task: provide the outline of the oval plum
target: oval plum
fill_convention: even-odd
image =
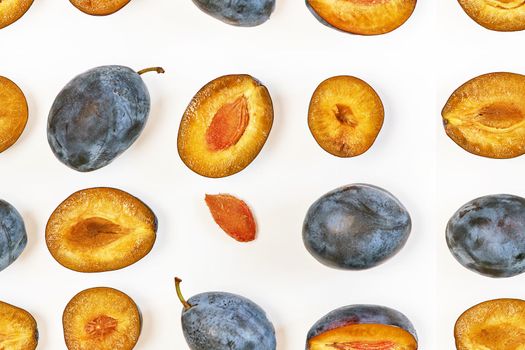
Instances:
[[[303,241],[308,251],[320,262],[330,267],[351,270],[359,270],[366,269],[379,265],[400,251],[408,239],[411,229],[411,219],[408,212],[398,199],[388,192],[376,186],[364,184],[354,184],[339,188],[326,194],[316,201],[309,209],[303,224]]]
[[[193,0],[196,6],[200,8],[204,12],[209,15],[228,24],[236,26],[249,27],[257,26],[265,22],[269,19],[275,8],[275,0],[198,0]]]
[[[247,349],[268,350],[276,350],[276,345],[275,329],[262,308],[247,298],[234,294],[222,292],[212,292],[202,293],[192,297],[186,303],[180,291],[180,279],[176,279],[176,286],[179,297],[184,306],[182,313],[182,324],[184,335],[190,349],[195,350],[243,350]]]
[[[10,204],[0,199],[0,271],[2,271],[14,262],[21,254],[25,248],[27,243],[27,235],[23,219],[17,210]]]
[[[120,66],[102,66],[90,70],[76,77],[66,85],[56,98],[49,114],[47,134],[50,147],[57,158],[66,165],[78,171],[85,172],[92,171],[106,166],[131,146],[140,135],[146,123],[150,108],[150,97],[146,86],[140,76],[142,72],[150,71],[150,69],[144,70],[138,73],[126,67]],[[157,72],[162,73],[163,69],[157,68]]]
[[[489,277],[511,277],[525,272],[525,199],[517,196],[504,194],[486,196],[475,199],[462,206],[449,220],[446,230],[446,238],[449,249],[458,262],[470,270]]]
[[[340,342],[342,346],[347,345],[349,349],[390,349],[394,346],[402,344],[407,345],[402,349],[417,349],[417,335],[414,326],[406,316],[398,311],[387,307],[375,305],[349,305],[334,310],[323,317],[312,326],[307,336],[306,350],[319,350],[328,348],[322,345],[328,340],[334,349],[340,349],[336,345]],[[372,347],[363,347],[368,344]],[[347,347],[341,347],[341,349],[347,349]]]

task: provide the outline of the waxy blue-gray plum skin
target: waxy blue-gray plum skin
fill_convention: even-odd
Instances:
[[[204,12],[215,18],[232,25],[246,27],[251,27],[259,25],[265,22],[269,19],[275,8],[275,0],[193,0],[194,3]]]
[[[66,85],[56,98],[49,114],[47,135],[49,143],[54,154],[61,162],[78,171],[87,172],[101,168],[107,165],[131,146],[139,136],[145,126],[150,108],[150,98],[149,93],[141,77],[134,71],[129,68],[121,66],[102,66],[90,70],[76,77]]]
[[[23,219],[17,210],[11,205],[4,200],[0,200],[0,271],[2,271],[14,262],[21,254],[25,248],[27,243],[27,235]]]
[[[377,324],[395,326],[400,328],[410,333],[417,341],[417,333],[412,323],[405,315],[398,311],[387,307],[375,305],[348,305],[332,311],[323,317],[312,326],[307,335],[306,349],[308,350],[308,346],[309,340],[323,333],[337,328],[355,324]]]
[[[449,249],[455,258],[465,267],[480,274],[491,277],[511,277],[525,272],[525,199],[514,195],[501,194],[486,196],[472,200],[460,208],[449,220],[446,231],[446,238]]]
[[[316,201],[309,209],[303,224],[303,241],[308,251],[320,262],[330,267],[349,270],[363,270],[379,265],[400,251],[408,239],[411,229],[411,219],[408,212],[398,199],[388,192],[378,187],[365,184],[354,184],[339,188],[326,194]]]
[[[210,292],[196,295],[188,300],[191,308],[182,312],[182,322],[183,332],[190,349],[197,350],[275,350],[276,346],[275,330],[272,324],[268,319],[263,309],[248,299],[234,294],[219,292]]]

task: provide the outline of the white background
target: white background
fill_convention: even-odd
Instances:
[[[450,256],[444,238],[445,223],[457,208],[469,200],[489,193],[522,193],[519,159],[498,162],[467,154],[446,137],[441,127],[440,110],[453,89],[472,77],[494,70],[519,71],[523,61],[520,33],[505,34],[486,31],[467,17],[455,0],[420,1],[412,17],[403,27],[388,35],[373,37],[352,36],[327,28],[316,21],[301,1],[280,0],[271,21],[252,29],[231,27],[200,12],[190,0],[132,0],[128,6],[112,16],[97,18],[80,13],[66,0],[38,0],[19,22],[0,31],[0,73],[16,82],[27,95],[30,109],[29,123],[18,143],[0,155],[0,197],[14,204],[25,218],[29,239],[28,248],[14,264],[0,273],[0,299],[27,309],[36,317],[41,335],[39,349],[65,349],[61,321],[62,310],[73,295],[88,287],[108,286],[120,289],[136,300],[144,315],[144,328],[136,349],[187,349],[180,326],[181,305],[175,297],[172,279],[176,274],[184,279],[183,290],[186,296],[217,289],[247,296],[265,309],[276,327],[279,350],[303,349],[308,328],[318,319],[336,307],[357,303],[383,304],[404,312],[415,323],[420,339],[420,350],[454,349],[452,329],[458,314],[479,301],[497,297],[518,296],[520,277],[506,280],[491,280],[465,270]],[[46,116],[57,93],[74,76],[92,67],[116,63],[137,69],[160,65],[166,69],[166,75],[144,75],[153,102],[149,121],[140,139],[111,165],[90,174],[75,173],[55,159],[46,141]],[[266,145],[256,160],[241,173],[224,179],[204,179],[186,168],[176,153],[176,137],[180,119],[189,100],[204,84],[220,75],[246,72],[266,83],[275,104],[275,123]],[[67,270],[54,261],[44,244],[45,223],[55,207],[73,191],[94,186],[115,186],[139,197],[155,211],[159,220],[158,239],[152,252],[138,263],[118,272],[82,274]],[[363,272],[336,271],[320,265],[304,249],[301,237],[302,220],[310,204],[324,193],[342,185],[359,182],[373,183],[392,192],[405,204],[413,219],[412,235],[405,248],[385,265]],[[374,146],[361,157],[341,160],[324,152],[311,137],[306,120],[310,96],[322,79],[341,74],[355,75],[369,82],[381,96],[386,109],[385,124]],[[246,200],[254,212],[260,229],[257,241],[241,245],[224,234],[214,223],[204,203],[204,193],[228,192]]]

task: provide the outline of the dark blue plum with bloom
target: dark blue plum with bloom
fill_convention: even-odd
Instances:
[[[275,8],[275,0],[193,0],[194,3],[204,12],[211,16],[228,24],[237,26],[248,27],[257,26],[265,22],[269,19]]]
[[[27,244],[27,235],[23,219],[17,210],[10,204],[4,200],[0,200],[0,272],[9,266],[21,255]]]

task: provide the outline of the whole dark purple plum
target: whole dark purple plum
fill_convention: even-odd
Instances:
[[[129,68],[121,66],[102,66],[90,70],[76,77],[66,85],[56,98],[49,114],[47,134],[49,144],[54,154],[61,162],[78,171],[85,172],[91,171],[104,167],[110,163],[132,145],[139,136],[145,126],[150,108],[150,97],[147,88],[139,74],[152,70],[162,73],[162,68],[145,69],[137,73]]]
[[[313,350],[330,348],[339,349],[347,349],[346,345],[351,349],[385,349],[395,348],[396,343],[407,345],[403,349],[408,349],[415,345],[417,349],[417,335],[414,326],[406,316],[398,311],[387,307],[375,305],[348,305],[332,311],[320,319],[312,326],[307,335],[306,350]],[[359,331],[347,331],[353,326],[359,326],[362,325],[369,325],[365,332],[363,327],[359,327],[363,333],[359,335]],[[372,339],[376,339],[375,342],[368,342],[363,338],[364,334],[368,335]],[[330,347],[323,347],[322,344],[328,340],[331,342]],[[380,342],[376,341],[384,337]],[[390,326],[386,328],[380,326]],[[351,338],[355,335],[355,339]],[[384,347],[380,347],[381,343]]]
[[[182,313],[182,326],[184,335],[190,350],[276,350],[276,340],[274,327],[267,317],[263,309],[249,299],[234,294],[221,292],[210,292],[198,294],[187,301],[183,298],[180,289],[180,279],[176,279],[176,286],[178,295],[184,307]]]
[[[259,25],[267,21],[270,17],[275,8],[275,0],[192,0],[202,11],[219,20],[231,25],[246,27],[251,27]]]
[[[2,271],[15,261],[21,254],[25,248],[27,243],[27,235],[23,219],[17,210],[10,204],[3,200],[0,200],[0,271]]]
[[[376,186],[365,184],[354,184],[339,188],[326,194],[316,201],[308,210],[303,226],[303,241],[308,251],[320,262],[328,266],[342,269],[353,270],[367,269],[378,265],[391,257],[401,250],[410,235],[411,227],[411,217],[401,202],[390,193]]]
[[[480,274],[491,277],[511,277],[525,272],[525,199],[517,196],[504,194],[486,196],[472,200],[461,207],[449,220],[446,230],[446,238],[449,249],[458,262],[467,268]]]

